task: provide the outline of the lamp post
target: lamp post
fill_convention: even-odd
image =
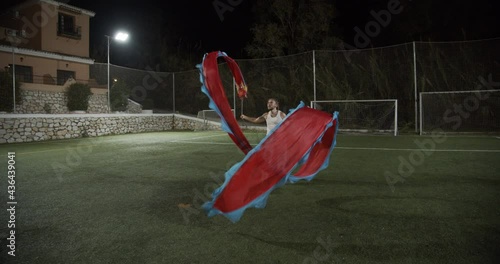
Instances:
[[[13,98],[13,113],[16,113],[16,90],[15,85],[16,87],[16,82],[15,75],[16,77],[15,66],[15,55],[14,46],[12,46],[12,67],[13,65],[12,72],[12,80]]]
[[[107,98],[108,108],[108,112],[111,112],[110,95],[110,36],[108,35],[104,35],[107,39]],[[123,42],[127,41],[128,37],[128,34],[124,32],[118,32],[114,37],[114,39],[118,41]]]

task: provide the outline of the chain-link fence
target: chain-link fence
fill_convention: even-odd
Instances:
[[[155,112],[164,113],[172,112],[174,109],[174,94],[173,83],[174,73],[162,72],[152,70],[139,70],[112,65],[109,66],[110,89],[112,93],[114,87],[114,83],[121,82],[125,83],[129,91],[129,98],[142,105],[144,109],[148,109],[155,110]],[[94,80],[98,85],[107,87],[108,69],[108,64],[97,63],[90,66],[90,78]]]
[[[457,42],[415,42],[387,47],[359,50],[331,51],[325,50],[308,52],[282,57],[259,59],[237,60],[249,89],[248,97],[242,108],[239,98],[235,98],[232,77],[226,65],[221,61],[220,72],[229,102],[236,110],[236,116],[243,110],[245,114],[256,116],[266,111],[266,98],[273,97],[280,101],[280,106],[283,111],[293,108],[301,101],[308,103],[313,100],[391,99],[398,99],[399,123],[401,127],[407,127],[410,131],[418,127],[418,92],[468,90],[475,89],[480,82],[478,78],[492,75],[493,80],[500,81],[499,65],[500,61],[500,39]],[[195,69],[181,72],[159,72],[152,70],[137,70],[110,65],[110,77],[112,84],[115,79],[126,81],[131,90],[130,98],[144,105],[151,106],[157,112],[179,112],[185,114],[196,115],[199,111],[208,109],[208,98],[200,91],[199,71]],[[107,82],[107,64],[97,63],[91,66],[91,78],[101,85]]]
[[[482,77],[485,78],[492,73],[492,80],[500,81],[500,38],[498,39],[476,41],[452,42],[420,42],[416,43],[417,80],[418,86],[418,92],[457,91],[472,90],[476,89],[480,82],[478,78]]]
[[[500,49],[500,39],[457,42],[443,42],[415,43],[417,91],[421,95],[422,101],[419,105],[420,117],[419,123],[420,127],[420,133],[438,131],[465,133],[474,132],[491,132],[496,133],[500,132],[500,126],[498,121],[500,116],[500,98],[497,92],[486,92],[500,89]],[[484,92],[479,93],[471,92],[480,90]]]
[[[364,50],[338,51],[316,51],[316,68],[317,100],[357,100],[364,99],[368,100],[377,99],[397,99],[399,107],[399,119],[401,124],[409,123],[415,121],[414,108],[415,97],[414,89],[413,53],[412,43],[389,47]]]

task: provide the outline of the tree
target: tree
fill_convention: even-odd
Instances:
[[[128,102],[128,98],[130,94],[131,89],[130,88],[124,81],[120,80],[116,81],[111,88],[110,94],[111,108],[112,111],[125,111],[127,110]]]
[[[331,49],[338,40],[334,37],[333,30],[334,6],[327,1],[323,0],[277,0],[265,1],[256,1],[255,8],[260,11],[256,15],[256,23],[252,29],[253,41],[245,48],[251,57],[268,57],[288,55],[311,50],[324,48]]]
[[[333,25],[334,11],[333,5],[326,0],[274,0],[268,1],[259,0],[253,5],[256,10],[255,23],[252,29],[253,39],[245,49],[252,58],[279,57],[267,60],[257,60],[240,64],[245,74],[245,78],[252,90],[247,107],[261,105],[269,97],[274,97],[278,99],[283,110],[295,107],[301,101],[312,101],[312,68],[311,64],[313,56],[311,51],[317,49],[332,49],[339,40],[334,35],[334,29]],[[298,54],[293,56],[280,57],[279,56]]]
[[[160,67],[162,71],[173,72],[191,70],[195,69],[196,64],[200,63],[202,57],[204,53],[201,42],[195,42],[187,40],[180,36],[173,38],[170,36],[165,36],[162,38],[159,57],[160,63]]]
[[[380,40],[376,46],[385,45],[390,45],[413,41],[451,41],[472,40],[497,37],[500,32],[499,27],[495,27],[499,20],[495,10],[498,10],[498,2],[489,0],[466,1],[462,0],[455,1],[451,4],[443,1],[421,0],[419,1],[401,0],[400,5],[402,8],[402,12],[394,16],[390,24],[387,28],[387,34],[391,37],[387,40]]]

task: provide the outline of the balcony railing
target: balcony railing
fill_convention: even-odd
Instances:
[[[81,26],[78,26],[73,29],[71,29],[63,28],[58,25],[58,29],[57,34],[59,36],[71,38],[76,39],[81,39]]]
[[[48,74],[43,76],[24,74],[16,74],[16,80],[19,82],[24,83],[22,82],[29,83],[37,84],[54,85],[61,86],[65,84],[67,80],[68,79],[63,79],[55,77],[52,76]],[[81,83],[87,84],[92,88],[107,88],[107,84],[98,84],[96,80],[92,79],[86,80],[79,79],[75,79],[76,82]]]

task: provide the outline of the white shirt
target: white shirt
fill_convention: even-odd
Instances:
[[[269,111],[267,115],[265,116],[267,127],[267,134],[269,134],[271,130],[275,128],[283,119],[281,116],[281,111],[278,110],[277,114],[273,118],[272,113],[272,111]]]

